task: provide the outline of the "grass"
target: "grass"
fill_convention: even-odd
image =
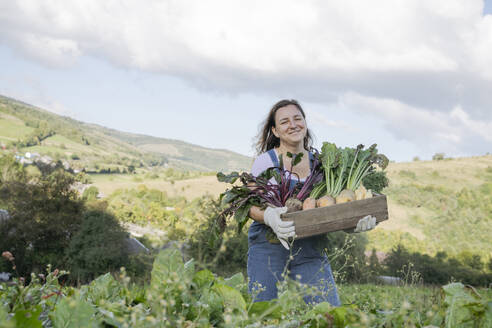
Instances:
[[[492,165],[492,155],[477,157],[453,159],[442,161],[424,161],[405,163],[390,163],[387,173],[390,180],[390,186],[384,191],[388,196],[388,202],[390,219],[378,225],[377,229],[367,233],[369,240],[368,249],[375,248],[386,253],[400,242],[411,251],[418,251],[432,255],[441,250],[445,250],[450,255],[456,255],[463,251],[471,251],[482,255],[482,260],[487,261],[492,251],[492,245],[489,240],[492,233],[492,208],[486,205],[492,203]],[[171,181],[165,178],[162,172],[156,175],[142,173],[137,175],[91,175],[94,183],[100,191],[107,195],[120,188],[129,189],[145,184],[148,188],[153,188],[164,191],[171,197],[182,196],[189,200],[207,194],[217,196],[229,186],[218,182],[214,176],[197,177],[190,179]]]
[[[391,163],[387,172],[391,184],[383,191],[388,197],[390,219],[380,224],[378,229],[368,233],[369,241],[368,249],[375,248],[382,251],[388,251],[397,243],[401,243],[411,250],[432,254],[440,250],[444,250],[451,254],[455,255],[463,251],[471,251],[482,255],[486,261],[492,252],[492,246],[489,241],[489,237],[492,233],[492,184],[492,156],[487,156],[452,159],[444,161],[427,161],[407,163]]]
[[[181,196],[189,200],[208,194],[213,196],[217,196],[227,188],[226,184],[218,182],[216,176],[206,176],[182,180],[168,181],[163,178],[156,178],[146,177],[142,174],[137,175],[125,174],[91,174],[90,176],[93,183],[104,195],[109,195],[118,189],[131,189],[138,188],[139,185],[144,185],[151,189],[157,189],[165,192],[171,197],[176,197]]]
[[[1,137],[3,137],[7,140],[17,140],[26,136],[30,134],[34,129],[29,127],[24,124],[24,122],[12,116],[0,112],[0,133]]]

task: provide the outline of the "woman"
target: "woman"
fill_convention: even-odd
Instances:
[[[277,298],[277,282],[283,280],[282,273],[286,272],[290,278],[295,279],[302,283],[316,288],[318,292],[304,298],[307,303],[327,301],[335,306],[339,306],[340,302],[328,259],[317,247],[318,237],[312,237],[296,240],[292,243],[288,243],[289,238],[295,236],[295,228],[292,221],[285,222],[280,219],[280,215],[286,212],[286,208],[267,207],[264,211],[258,207],[252,207],[248,215],[254,220],[249,229],[248,238],[249,249],[248,254],[248,272],[250,292],[256,294],[255,301],[264,301]],[[257,176],[269,167],[279,167],[279,159],[282,155],[284,167],[291,169],[291,159],[285,155],[289,152],[295,154],[303,153],[301,162],[292,169],[299,176],[301,183],[309,175],[312,156],[310,150],[312,142],[311,135],[306,125],[305,114],[299,103],[294,100],[281,100],[274,105],[270,111],[258,139],[257,150],[260,154],[253,163],[251,174]],[[360,220],[357,232],[372,229],[375,223],[373,218],[365,218]],[[267,235],[270,228],[281,243],[274,243]]]

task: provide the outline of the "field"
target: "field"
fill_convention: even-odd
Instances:
[[[445,251],[450,255],[456,255],[463,251],[478,252],[486,259],[492,256],[492,245],[489,237],[492,233],[492,190],[489,186],[492,181],[492,155],[478,157],[450,159],[435,161],[416,161],[408,163],[390,163],[386,171],[391,184],[383,192],[388,195],[389,220],[383,222],[373,231],[367,233],[369,240],[368,250],[375,248],[379,251],[387,252],[399,242],[413,250],[432,255],[441,250]],[[213,175],[201,176],[188,179],[171,181],[161,174],[159,178],[150,178],[148,174],[142,173],[135,175],[91,175],[94,184],[103,194],[108,195],[119,188],[130,189],[143,184],[150,188],[154,188],[165,192],[172,197],[182,196],[189,200],[207,194],[216,197],[229,186],[219,182]]]
[[[97,187],[99,191],[105,195],[109,195],[119,189],[135,189],[140,185],[144,185],[151,189],[156,189],[164,192],[170,197],[184,197],[190,201],[198,197],[209,195],[216,197],[226,189],[226,185],[218,182],[215,175],[200,176],[197,172],[198,177],[186,179],[180,179],[179,177],[169,178],[165,177],[153,178],[146,177],[146,174],[138,174],[134,175],[128,174],[91,174],[90,177],[93,182],[93,185]]]

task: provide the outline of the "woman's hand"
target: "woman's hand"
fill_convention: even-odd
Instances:
[[[354,231],[355,233],[362,232],[374,229],[377,223],[376,222],[376,217],[369,215],[367,215],[358,221],[357,225]]]
[[[285,221],[281,220],[280,215],[287,212],[287,207],[267,207],[264,213],[264,223],[272,228],[273,231],[276,235],[283,246],[288,250],[289,250],[287,239],[295,236],[295,227],[293,221]]]

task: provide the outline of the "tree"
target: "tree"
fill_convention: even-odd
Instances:
[[[437,153],[433,155],[432,160],[444,160],[445,154],[443,153]]]
[[[128,236],[127,232],[120,226],[116,218],[112,215],[106,212],[95,210],[86,212],[83,216],[81,226],[70,241],[66,253],[68,260],[68,266],[70,269],[72,278],[80,282],[87,282],[99,275],[109,271],[115,271],[128,263],[128,252],[126,244],[126,240]]]
[[[71,238],[80,226],[83,203],[78,197],[77,193],[71,187],[75,180],[73,176],[62,169],[57,169],[52,172],[42,175],[38,181],[30,181],[26,178],[15,179],[2,183],[0,192],[11,218],[0,224],[0,250],[7,250],[15,255],[18,273],[26,277],[31,271],[38,272],[43,271],[48,262],[57,267],[63,267],[65,260],[63,253],[68,246]]]
[[[373,247],[372,252],[369,258],[369,268],[371,272],[373,275],[377,275],[381,274],[382,270],[382,267],[377,256],[376,249],[374,248]]]

